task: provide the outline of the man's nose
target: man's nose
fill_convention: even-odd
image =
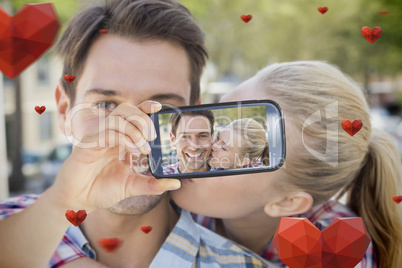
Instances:
[[[199,138],[197,137],[193,137],[189,140],[189,144],[191,148],[196,149],[201,148],[203,147],[201,142]]]

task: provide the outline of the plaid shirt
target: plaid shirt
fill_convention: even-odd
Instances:
[[[248,165],[243,167],[244,168],[255,167],[253,168],[262,167],[266,167],[266,165],[259,159],[253,159]]]
[[[306,213],[299,215],[295,215],[294,217],[308,218],[320,231],[323,231],[331,222],[337,218],[348,217],[358,217],[355,213],[350,210],[350,208],[342,204],[335,200],[329,200],[328,202],[322,205],[318,205],[314,207]],[[288,267],[280,260],[279,255],[271,240],[267,245],[261,255],[262,257],[280,267]],[[375,268],[377,267],[373,243],[370,243],[366,252],[361,262],[354,267],[356,268]],[[192,214],[193,219],[198,223],[211,230],[215,230],[215,219],[200,215]]]
[[[178,170],[179,164],[179,162],[172,164],[163,167],[163,174],[165,175],[178,174],[181,172]],[[260,160],[256,159],[252,161],[251,161],[249,165],[242,167],[245,168],[252,168],[250,167],[256,168],[261,167],[265,167],[265,166]],[[225,169],[221,168],[210,167],[210,171],[224,170]]]
[[[189,212],[183,210],[179,220],[165,241],[150,265],[151,268],[172,267],[186,268],[199,267],[213,268],[230,267],[242,267],[246,268],[257,267],[274,267],[266,261],[245,248],[234,243],[197,224],[193,221]],[[96,254],[81,231],[79,227],[70,226],[50,261],[47,267],[59,267],[68,262],[81,257],[87,257],[96,258]],[[35,202],[40,197],[35,195],[25,195],[11,198],[0,203],[0,220],[19,212]]]
[[[180,174],[180,171],[178,170],[179,162],[173,164],[171,164],[163,167],[163,174],[165,175],[176,174]]]
[[[179,164],[179,162],[172,164],[163,167],[163,174],[165,175],[178,174],[182,173],[178,170]],[[213,171],[218,170],[211,166],[209,171]]]

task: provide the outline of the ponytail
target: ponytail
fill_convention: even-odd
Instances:
[[[269,152],[269,145],[267,141],[266,143],[262,153],[260,157],[261,159],[261,160],[265,166],[269,166],[270,165]]]
[[[400,158],[390,136],[382,131],[372,129],[368,104],[363,90],[337,68],[326,63],[314,61],[303,61],[274,64],[263,69],[256,75],[258,90],[266,93],[266,98],[275,99],[282,108],[287,119],[286,132],[293,135],[287,139],[288,144],[287,148],[292,150],[286,160],[286,168],[283,168],[281,179],[284,183],[282,189],[301,190],[311,195],[315,205],[324,203],[343,189],[340,194],[347,192],[348,206],[363,219],[377,252],[377,263],[379,268],[402,268],[402,204],[397,204],[392,200],[392,196],[402,194],[401,169]],[[353,137],[339,128],[342,119],[361,119],[365,126]],[[304,123],[324,107],[327,113],[333,109],[329,107],[336,107],[336,113],[327,114],[326,119],[304,127]],[[337,144],[339,150],[334,154],[329,151],[330,143]],[[312,154],[301,137],[313,145],[316,154]],[[338,128],[327,127],[335,123]]]
[[[362,217],[376,249],[377,263],[379,268],[402,267],[402,206],[398,206],[392,199],[393,195],[401,194],[402,183],[401,178],[402,174],[400,158],[395,145],[391,137],[386,133],[376,129],[372,129],[372,139],[369,145],[369,149],[360,172],[350,186],[348,192],[347,205],[355,211],[358,215]]]

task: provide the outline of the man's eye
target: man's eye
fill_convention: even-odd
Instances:
[[[182,139],[188,139],[189,137],[189,135],[184,135],[183,134]]]
[[[221,146],[221,148],[225,151],[227,151],[227,148],[225,146]]]
[[[203,134],[199,136],[202,138],[208,138],[210,136],[206,134]]]
[[[96,103],[96,106],[101,109],[106,109],[111,111],[115,109],[117,106],[117,104],[115,102],[111,101],[100,101]]]

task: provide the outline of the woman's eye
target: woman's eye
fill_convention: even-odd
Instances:
[[[224,146],[220,147],[225,151],[227,151],[227,148]]]
[[[118,105],[114,102],[110,101],[100,101],[96,103],[96,106],[101,109],[106,109],[111,111],[115,109],[117,106]]]

